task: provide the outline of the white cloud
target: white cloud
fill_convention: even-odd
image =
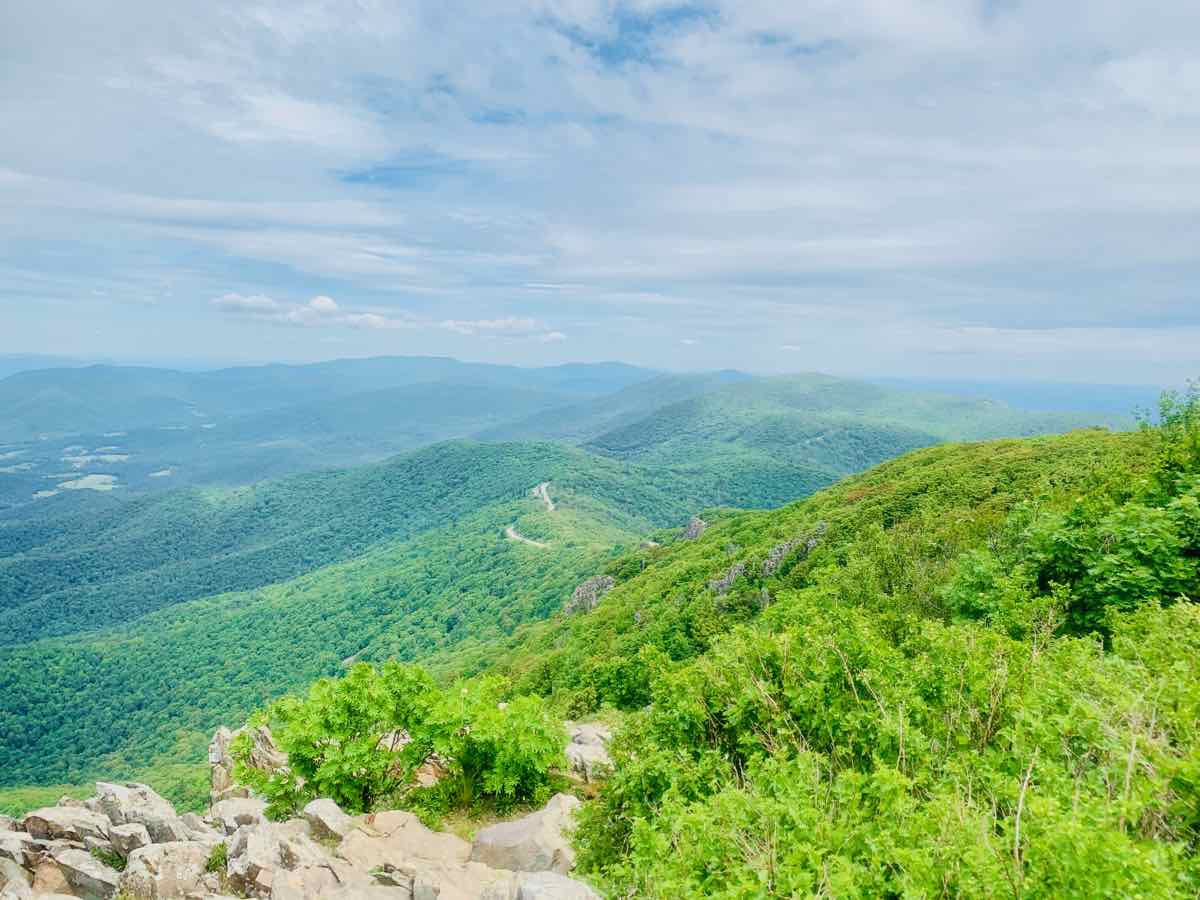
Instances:
[[[521,0],[507,5],[421,0],[406,4],[320,0],[219,1],[188,11],[189,28],[178,29],[178,0],[107,7],[48,0],[23,5],[0,35],[0,54],[14,59],[0,103],[6,134],[0,150],[0,292],[11,342],[47,340],[35,313],[9,313],[17,298],[73,314],[91,332],[136,348],[144,309],[113,317],[119,299],[159,298],[158,315],[248,284],[215,308],[240,320],[297,326],[292,345],[317,354],[324,339],[397,342],[401,330],[420,330],[419,351],[454,352],[467,339],[499,358],[546,359],[569,331],[571,352],[600,357],[614,345],[652,365],[737,364],[765,346],[803,346],[811,366],[883,359],[895,330],[944,343],[962,327],[996,328],[972,346],[1029,346],[1031,333],[1106,328],[1129,335],[1129,370],[1158,371],[1136,335],[1200,324],[1194,286],[1200,277],[1194,225],[1200,212],[1200,77],[1194,53],[1200,6],[1187,0],[1093,0],[1083,17],[1074,4],[919,0],[711,0],[705,16],[651,16],[680,6],[667,0]],[[720,333],[729,340],[685,345],[677,335]],[[980,354],[973,366],[1003,366],[1003,353]],[[241,352],[259,352],[249,328]]]
[[[335,313],[339,310],[339,306],[331,297],[320,295],[313,298],[309,301],[309,307],[318,312],[324,314],[330,314]]]
[[[246,295],[230,292],[212,300],[213,305],[224,311],[237,314],[256,314],[273,313],[281,310],[281,305],[271,298],[263,295]]]

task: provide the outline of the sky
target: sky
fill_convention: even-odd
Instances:
[[[1169,383],[1200,373],[1200,6],[1193,0],[715,0],[699,3],[592,0],[254,2],[44,0],[0,5],[0,352],[259,361],[427,353],[530,365],[614,359],[663,368]]]

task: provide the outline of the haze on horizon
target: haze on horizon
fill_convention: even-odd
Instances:
[[[615,359],[656,368],[1173,383],[1198,374],[1200,254],[1200,6],[1181,0],[1040,4],[1018,0],[843,0],[839,2],[523,0],[498,7],[448,2],[127,2],[117,7],[56,0],[0,10],[0,323],[0,351],[125,359],[310,360],[357,356],[431,354],[528,365]]]

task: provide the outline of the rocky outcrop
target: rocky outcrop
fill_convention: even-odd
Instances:
[[[122,784],[98,782],[96,799],[92,805],[114,825],[125,825],[140,824],[145,828],[154,843],[164,843],[189,839],[188,827],[177,814],[170,803],[146,785],[137,783]]]
[[[615,579],[608,575],[598,575],[587,579],[576,587],[571,597],[564,606],[564,613],[570,615],[590,612],[598,606],[601,600],[615,585]]]
[[[411,813],[396,810],[351,818],[327,798],[309,803],[303,817],[277,823],[265,820],[262,800],[232,797],[217,803],[208,817],[177,815],[171,804],[144,785],[99,783],[96,796],[81,804],[40,809],[11,824],[18,831],[0,831],[0,900],[59,897],[80,900],[222,900],[235,896],[272,900],[438,900],[570,900],[597,896],[585,885],[566,876],[574,861],[567,838],[577,799],[560,794],[538,813],[482,830],[474,846],[454,835],[432,831]],[[122,873],[89,851],[93,848],[122,857],[126,862]],[[173,837],[182,830],[185,839],[161,841],[157,836]]]
[[[208,752],[211,776],[210,789],[210,805],[231,798],[245,798],[251,796],[246,788],[235,783],[233,775],[235,764],[231,751],[231,746],[234,740],[248,731],[252,743],[248,762],[251,767],[268,773],[278,771],[287,767],[287,755],[276,746],[270,731],[266,726],[248,727],[234,731],[226,727],[219,728],[210,743]]]
[[[569,739],[565,752],[573,776],[586,783],[594,782],[605,776],[611,770],[612,762],[606,747],[611,738],[611,731],[608,727],[598,723],[567,723]]]
[[[122,893],[137,900],[164,900],[189,896],[200,891],[205,878],[211,850],[201,844],[190,842],[171,842],[138,848],[130,854],[120,884]]]
[[[719,596],[725,594],[740,577],[745,574],[746,566],[742,561],[734,564],[722,575],[709,581],[708,588]]]
[[[360,868],[371,869],[408,860],[421,860],[462,864],[470,858],[471,845],[454,835],[431,831],[412,813],[401,811],[388,811],[371,815],[342,841],[338,850],[339,855]]]
[[[767,577],[772,576],[778,572],[786,560],[794,554],[801,560],[805,558],[819,545],[827,530],[826,522],[820,521],[811,532],[797,536],[772,548],[762,566],[762,576]]]
[[[550,871],[565,875],[575,867],[575,855],[569,841],[569,835],[573,828],[573,813],[581,804],[577,798],[564,794],[556,794],[542,810],[519,819],[490,826],[480,830],[471,849],[470,860],[484,863],[494,868],[526,872]]]
[[[693,516],[685,529],[683,536],[684,540],[695,540],[702,536],[709,526],[705,521],[698,516]]]

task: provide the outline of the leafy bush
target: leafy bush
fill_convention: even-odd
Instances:
[[[271,726],[277,743],[290,757],[286,771],[264,772],[251,766],[249,735],[240,736],[231,749],[236,761],[235,778],[267,796],[270,815],[289,815],[315,797],[330,797],[350,812],[374,810],[384,798],[408,805],[468,806],[484,798],[502,805],[524,800],[541,800],[548,792],[550,768],[561,765],[566,733],[539,698],[520,696],[506,699],[505,685],[497,679],[475,680],[444,692],[421,667],[391,662],[380,668],[358,663],[344,678],[318,680],[304,697],[287,697],[275,703],[253,721]],[[412,786],[414,771],[433,756],[447,771],[433,798],[421,796]]]
[[[414,745],[447,761],[449,772],[448,789],[457,792],[457,805],[465,808],[483,796],[505,805],[526,800],[543,801],[548,797],[550,768],[562,765],[565,730],[540,699],[526,695],[505,701],[504,683],[493,677],[468,683],[442,695],[424,726],[414,731]]]

